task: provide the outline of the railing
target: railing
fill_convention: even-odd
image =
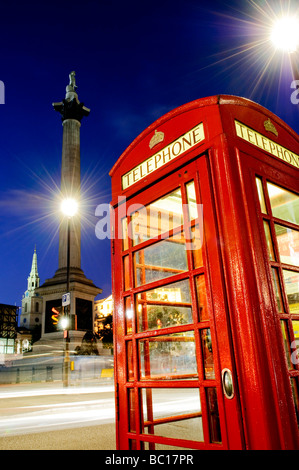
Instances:
[[[22,360],[15,361],[10,366],[0,366],[0,384],[11,384],[60,381],[63,380],[63,371],[64,365],[62,356],[44,363],[32,361],[31,363],[22,364]],[[103,382],[113,382],[113,358],[100,356],[70,356],[70,364],[69,379],[70,385],[74,384],[85,383],[86,381],[97,380]]]

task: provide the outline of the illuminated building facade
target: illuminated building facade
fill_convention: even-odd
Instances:
[[[110,295],[110,296],[104,299],[102,299],[94,301],[94,332],[97,333],[101,329],[104,319],[109,315],[113,315],[113,302],[112,295]]]
[[[5,356],[10,355],[15,353],[15,342],[17,335],[17,320],[18,315],[19,307],[5,304],[0,304],[0,357],[0,364],[3,364],[5,361]]]

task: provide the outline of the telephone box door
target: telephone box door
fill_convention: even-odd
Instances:
[[[115,236],[113,263],[114,281],[113,292],[115,304],[115,359],[117,402],[117,449],[155,450],[168,449],[240,449],[244,447],[237,382],[235,371],[219,244],[208,157],[204,154],[188,165],[174,172],[116,208],[114,230],[119,236]]]

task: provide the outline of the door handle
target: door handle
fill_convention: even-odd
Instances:
[[[227,399],[232,399],[234,396],[234,389],[232,373],[229,369],[225,368],[226,369],[223,369],[221,374],[222,376],[222,386],[224,394],[225,395]]]

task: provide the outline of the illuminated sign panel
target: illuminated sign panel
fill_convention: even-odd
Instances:
[[[254,130],[249,128],[240,122],[235,120],[235,124],[237,136],[257,147],[286,162],[299,169],[299,156],[296,154],[285,148]]]
[[[144,178],[155,171],[192,148],[205,139],[203,123],[201,123],[155,154],[147,159],[124,175],[122,177],[122,188],[126,189]]]

